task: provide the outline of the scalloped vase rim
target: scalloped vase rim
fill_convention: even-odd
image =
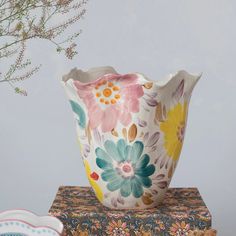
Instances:
[[[69,73],[62,76],[62,83],[66,83],[71,80],[75,80],[79,83],[86,85],[94,84],[98,82],[100,80],[106,75],[112,74],[116,74],[122,76],[126,74],[120,74],[111,66],[102,66],[98,67],[92,67],[87,70],[83,70],[77,67],[72,68]],[[162,87],[167,86],[170,81],[174,80],[174,78],[181,74],[187,75],[189,79],[190,78],[195,79],[195,84],[202,76],[203,72],[197,73],[190,73],[187,71],[183,69],[181,69],[174,73],[170,73],[162,79],[158,80],[152,80],[148,78],[145,74],[138,72],[132,72],[127,74],[133,74],[137,75],[141,77],[143,81],[155,83],[158,87]],[[87,82],[83,82],[79,79],[80,75],[82,76],[86,75],[88,76],[94,73],[99,73],[100,71],[101,75],[97,76],[95,74],[94,78]]]

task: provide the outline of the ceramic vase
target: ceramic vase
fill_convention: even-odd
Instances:
[[[153,81],[148,79],[141,73],[118,74],[112,67],[91,68],[85,72],[75,68],[63,77],[62,82],[69,100],[75,118],[80,149],[88,180],[99,201],[107,207],[121,209],[141,209],[154,207],[161,203],[167,190],[180,156],[185,134],[189,102],[193,88],[201,75],[192,75],[184,71],[180,71],[160,81]]]

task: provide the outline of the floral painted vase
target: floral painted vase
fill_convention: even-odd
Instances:
[[[150,81],[141,73],[132,73],[123,75],[119,74],[111,67],[100,67],[91,69],[86,72],[76,69],[71,70],[69,74],[63,76],[62,83],[65,89],[76,120],[78,139],[87,176],[90,184],[100,202],[107,207],[121,209],[132,209],[149,208],[157,206],[163,199],[172,177],[178,161],[182,147],[185,133],[189,101],[194,87],[201,75],[192,75],[184,71],[180,71],[162,81]]]

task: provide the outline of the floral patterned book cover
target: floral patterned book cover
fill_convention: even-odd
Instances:
[[[124,236],[144,236],[158,235],[163,236],[188,235],[189,230],[198,229],[202,230],[211,228],[211,215],[199,193],[198,188],[170,188],[167,192],[163,203],[158,207],[145,210],[117,210],[104,207],[96,198],[91,188],[87,187],[61,186],[51,207],[49,214],[57,217],[63,222],[65,229],[65,234],[69,236],[91,236],[121,235]]]

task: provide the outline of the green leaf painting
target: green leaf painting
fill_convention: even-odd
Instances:
[[[78,118],[78,123],[81,128],[85,128],[86,126],[86,118],[85,113],[82,107],[77,103],[71,100],[70,101],[70,102],[73,112],[77,114]]]

